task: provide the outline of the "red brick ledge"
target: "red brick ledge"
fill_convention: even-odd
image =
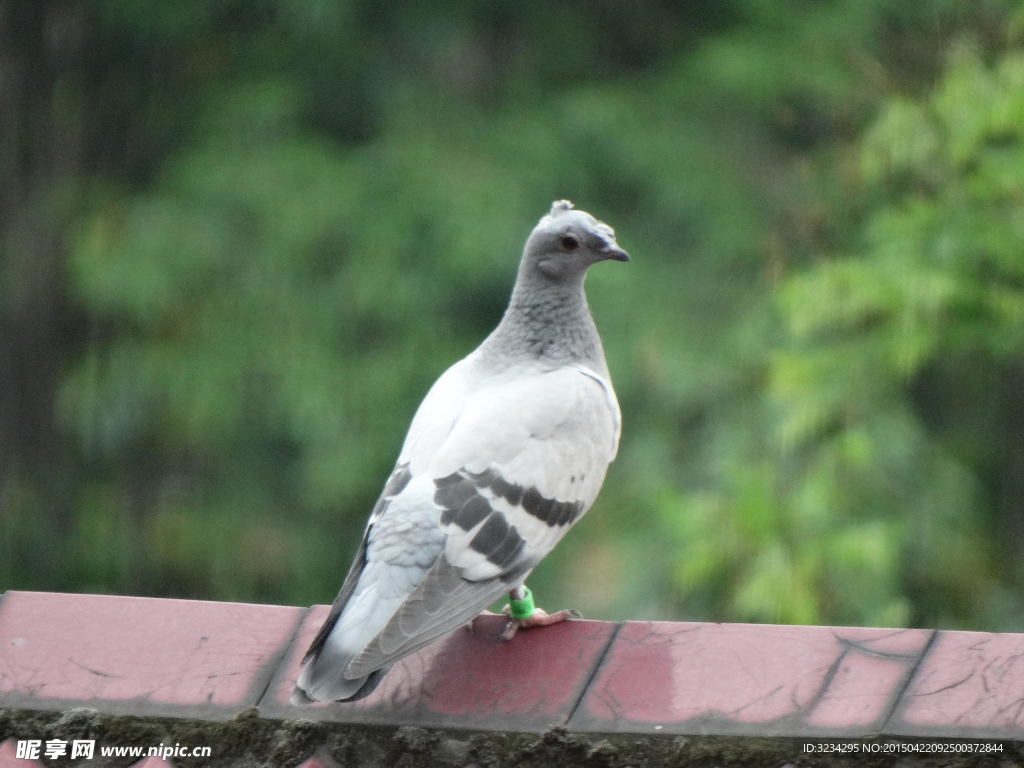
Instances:
[[[1024,741],[1024,635],[950,631],[697,623],[577,621],[522,633],[507,644],[493,642],[501,619],[480,619],[474,632],[462,629],[396,665],[373,695],[358,703],[293,707],[287,702],[301,655],[324,617],[327,606],[304,608],[179,600],[10,591],[0,599],[0,709],[61,712],[84,707],[107,714],[222,722],[253,710],[266,720],[541,734],[556,725],[578,734],[816,739],[875,739],[879,738]],[[13,758],[13,742],[0,731],[0,766],[29,764]]]

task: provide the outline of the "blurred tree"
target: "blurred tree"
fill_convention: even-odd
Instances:
[[[1018,404],[1024,360],[1024,262],[1021,258],[1024,181],[1024,51],[1011,50],[986,65],[976,45],[962,40],[952,47],[947,68],[933,92],[921,100],[894,99],[887,103],[862,143],[862,168],[872,201],[864,218],[856,254],[823,260],[789,283],[781,297],[794,344],[775,359],[772,384],[782,406],[780,433],[784,441],[810,447],[813,462],[824,461],[844,474],[835,488],[855,504],[854,516],[901,531],[902,546],[892,553],[885,568],[896,571],[908,605],[941,624],[972,614],[991,626],[1020,626],[1011,596],[1021,585],[1022,466],[1024,426]],[[846,505],[831,492],[816,502],[838,509]]]
[[[86,207],[81,195],[83,179],[96,168],[87,146],[92,124],[80,88],[75,87],[91,44],[85,12],[78,6],[9,2],[0,5],[0,345],[0,531],[0,573],[5,584],[39,585],[62,582],[62,563],[67,556],[69,499],[80,476],[77,456],[62,437],[54,419],[53,402],[60,381],[81,341],[81,317],[70,297],[65,268],[68,230]]]
[[[1021,491],[1024,432],[1019,401],[1024,344],[1024,262],[1021,257],[1024,144],[1024,54],[1013,48],[986,63],[976,42],[965,39],[953,44],[941,79],[925,98],[888,98],[863,138],[852,145],[861,165],[850,173],[863,207],[842,254],[820,258],[783,278],[777,296],[786,336],[770,351],[762,419],[746,417],[746,427],[760,424],[761,434],[721,452],[722,474],[712,490],[679,495],[675,508],[684,550],[677,575],[681,588],[694,591],[712,585],[716,609],[726,616],[775,621],[962,625],[1019,629],[1023,617],[1011,598],[1021,586]]]

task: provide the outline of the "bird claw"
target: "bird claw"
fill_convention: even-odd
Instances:
[[[518,630],[550,625],[570,620],[582,619],[582,614],[574,609],[566,609],[549,614],[541,608],[536,608],[530,617],[523,619],[515,619],[510,616],[510,609],[507,605],[502,613],[507,617],[505,626],[497,638],[499,642],[506,642],[514,637]]]

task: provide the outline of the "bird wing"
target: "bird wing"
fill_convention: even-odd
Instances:
[[[396,467],[371,513],[358,550],[342,586],[326,618],[303,658],[304,666],[293,694],[297,702],[309,700],[353,700],[371,691],[380,677],[369,674],[364,679],[345,675],[349,663],[378,634],[440,556],[444,547],[444,535],[438,523],[439,512],[433,503],[433,483],[425,473],[430,458],[449,434],[471,386],[473,354],[450,367],[434,384],[416,412]]]
[[[430,395],[416,416],[400,462],[416,469],[418,488],[429,478],[435,508],[440,510],[440,524],[445,537],[443,551],[381,631],[347,667],[345,677],[362,677],[418,649],[472,617],[506,591],[519,584],[592,504],[617,448],[620,418],[613,390],[607,379],[586,368],[568,366],[546,371],[512,371],[475,382],[455,393],[459,397],[434,399],[434,406],[458,400],[462,407],[429,409]],[[430,437],[417,432],[424,424],[435,430]]]
[[[320,652],[343,610],[354,592],[367,564],[367,550],[370,525],[368,524],[355,557],[339,592],[332,605],[329,613],[303,658],[303,664]],[[370,517],[371,522],[381,516],[394,497],[404,489],[412,477],[406,464],[399,464],[389,478],[381,495],[375,505]]]

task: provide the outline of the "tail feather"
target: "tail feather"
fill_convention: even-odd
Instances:
[[[351,658],[350,654],[341,654],[327,644],[318,655],[306,664],[293,690],[290,701],[294,705],[303,705],[318,701],[354,701],[369,695],[377,686],[390,667],[378,669],[367,675],[354,679],[348,679],[343,674]]]
[[[305,699],[316,701],[351,701],[367,695],[374,689],[390,664],[351,675],[348,668],[353,659],[361,654],[366,646],[387,623],[402,601],[403,596],[381,598],[374,584],[357,594],[353,594],[343,610],[329,629],[320,631],[324,636],[312,646],[297,682],[292,699],[300,703]]]

